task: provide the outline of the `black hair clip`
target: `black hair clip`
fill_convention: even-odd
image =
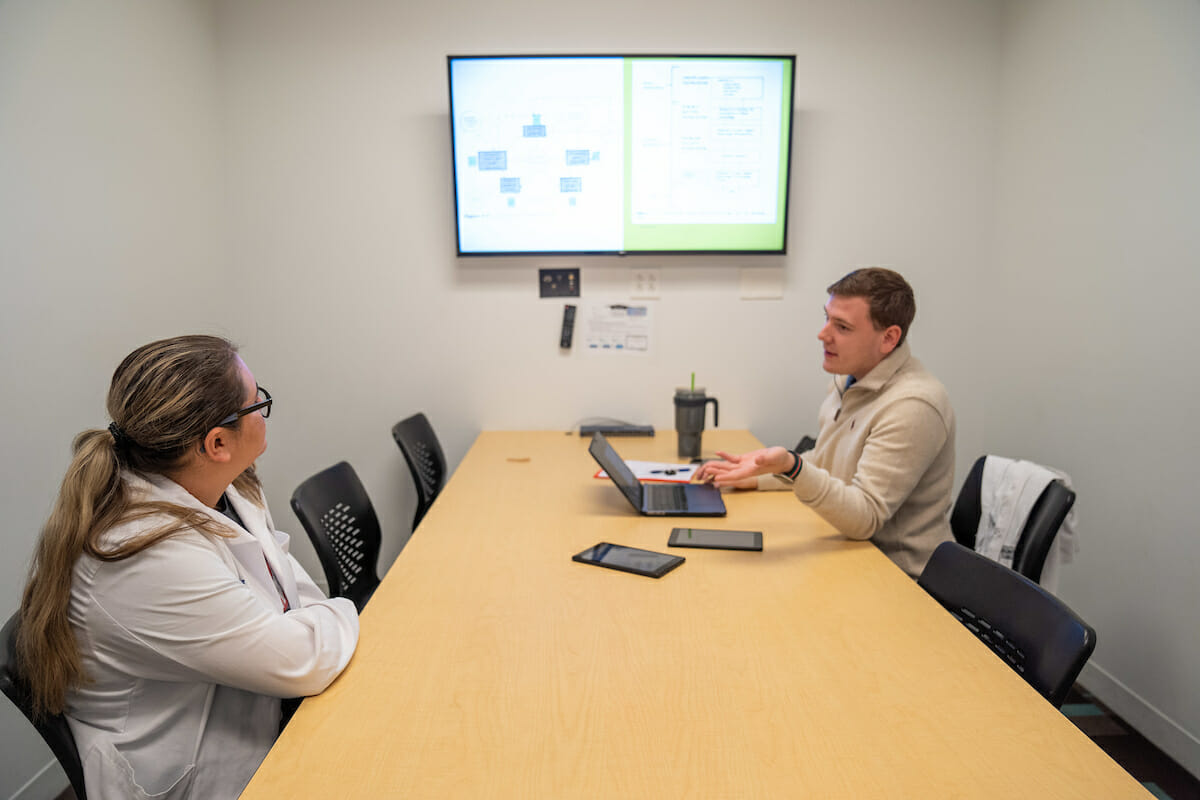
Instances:
[[[108,429],[113,438],[116,448],[123,451],[128,449],[132,441],[123,430],[121,430],[114,422],[109,424]]]

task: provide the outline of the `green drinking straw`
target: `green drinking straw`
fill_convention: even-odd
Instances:
[[[695,388],[695,372],[691,372],[691,391],[694,392]]]

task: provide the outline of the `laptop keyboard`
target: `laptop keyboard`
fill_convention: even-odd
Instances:
[[[645,487],[645,502],[647,511],[659,511],[686,510],[688,506],[686,488],[681,485],[650,485]]]

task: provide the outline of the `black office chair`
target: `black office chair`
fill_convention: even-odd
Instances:
[[[1076,499],[1076,493],[1056,479],[1048,484],[1030,511],[1014,552],[1013,569],[1036,583],[1040,581],[1045,561],[1057,534]],[[963,483],[951,514],[950,525],[956,541],[973,550],[981,516],[981,492],[986,454],[976,460]]]
[[[305,480],[293,493],[290,504],[313,544],[328,582],[330,595],[350,598],[361,611],[381,581],[376,573],[381,544],[381,529],[376,513],[364,487],[350,464],[342,461]]]
[[[1096,632],[1060,600],[1029,579],[956,542],[943,542],[935,550],[918,580],[919,584],[1056,707],[1061,705],[1096,645]]]
[[[446,482],[446,461],[438,439],[430,423],[423,413],[416,413],[393,426],[392,434],[404,457],[412,474],[417,493],[417,506],[412,525],[414,532]]]
[[[86,800],[86,788],[84,782],[83,767],[76,745],[65,716],[58,714],[42,718],[35,718],[29,693],[16,665],[15,642],[19,619],[19,612],[8,619],[0,634],[0,689],[29,720],[49,747],[66,774],[77,799]]]

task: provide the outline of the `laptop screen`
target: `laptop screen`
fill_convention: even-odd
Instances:
[[[591,454],[636,508],[641,509],[643,504],[643,487],[634,474],[602,435],[596,432],[593,436],[589,449]]]

